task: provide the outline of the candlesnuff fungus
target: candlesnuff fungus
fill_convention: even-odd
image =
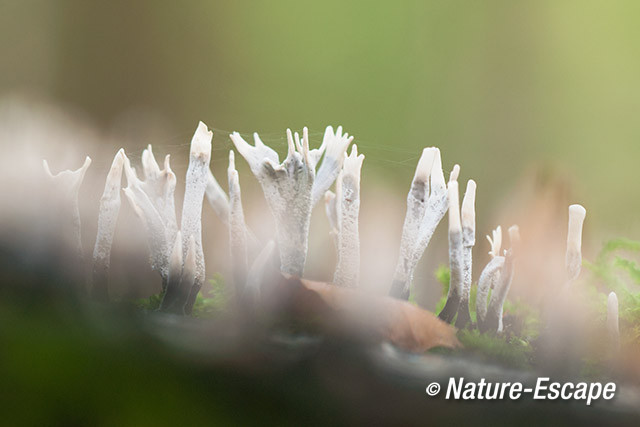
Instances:
[[[268,205],[275,219],[276,227],[276,239],[278,243],[282,272],[296,276],[302,276],[308,248],[308,237],[312,204],[312,190],[314,183],[318,149],[314,151],[313,160],[310,152],[307,127],[303,129],[302,144],[297,133],[295,145],[290,129],[287,130],[288,154],[285,160],[281,163],[276,152],[262,143],[258,135],[254,134],[255,146],[250,145],[236,132],[230,136],[238,152],[244,157],[253,173],[261,185]]]
[[[185,259],[184,271],[188,260],[187,254],[190,244],[189,240],[193,237],[195,245],[195,266],[193,286],[185,306],[185,313],[190,314],[198,293],[205,279],[205,264],[202,246],[202,227],[201,222],[202,206],[205,192],[210,173],[209,168],[211,156],[213,134],[202,121],[200,121],[191,141],[190,157],[185,184],[185,193],[182,212],[181,229],[183,240],[183,255]],[[185,274],[183,270],[183,282]]]
[[[513,225],[508,229],[511,247],[503,256],[496,255],[501,250],[502,235],[500,226],[493,233],[493,239],[487,236],[491,246],[490,253],[493,257],[482,272],[479,280],[476,307],[478,329],[482,332],[501,332],[503,328],[502,319],[503,306],[513,278],[515,256],[517,256],[520,239],[519,229],[517,225]],[[487,299],[490,289],[493,289],[489,302]]]
[[[52,203],[53,206],[61,206],[59,216],[56,220],[64,236],[68,238],[69,243],[79,260],[83,259],[83,252],[81,240],[81,222],[78,203],[78,193],[86,172],[91,163],[91,159],[87,156],[82,166],[78,169],[74,171],[68,170],[64,170],[56,174],[52,174],[47,161],[43,159],[43,168],[51,184],[52,190],[50,197],[55,198],[55,203]]]
[[[122,174],[125,157],[124,150],[120,149],[115,156],[106,179],[104,191],[100,200],[100,204],[98,220],[97,235],[93,253],[93,270],[91,294],[93,298],[103,301],[108,301],[108,272],[110,264],[110,257],[112,244],[118,216],[121,204],[121,199],[120,195]]]
[[[578,204],[569,206],[569,217],[567,241],[566,262],[566,266],[569,282],[575,280],[578,276],[580,274],[582,261],[581,250],[582,235],[583,223],[586,215],[586,211],[584,207]]]
[[[459,174],[459,166],[455,165],[450,177],[448,186],[449,220],[449,249],[450,279],[449,290],[446,303],[439,315],[439,318],[448,323],[452,321],[457,313],[462,292],[464,277],[464,263],[462,229],[459,202],[459,192],[457,178]]]
[[[503,312],[503,306],[513,278],[514,270],[514,262],[518,252],[518,246],[520,242],[520,235],[518,225],[513,225],[508,230],[511,246],[511,248],[506,252],[504,265],[501,270],[500,277],[493,291],[489,302],[488,309],[483,328],[492,332],[502,332],[503,328],[502,316]]]
[[[338,229],[338,261],[334,277],[334,283],[340,286],[357,287],[359,279],[360,259],[360,248],[358,223],[360,200],[360,177],[361,169],[364,158],[363,154],[358,155],[357,147],[354,143],[350,156],[345,156],[343,168],[338,179],[336,202],[336,214]]]
[[[142,222],[146,232],[150,254],[150,262],[152,269],[158,272],[161,276],[163,280],[163,288],[166,288],[168,273],[168,261],[171,244],[168,238],[167,227],[156,207],[143,188],[143,183],[137,176],[128,159],[125,155],[124,164],[124,169],[127,180],[127,187],[123,189],[125,195],[139,218]]]
[[[164,161],[164,169],[160,170],[152,151],[152,146],[149,144],[142,154],[142,163],[145,180],[141,183],[142,190],[147,194],[160,216],[165,225],[168,242],[173,242],[175,235],[178,230],[176,217],[175,200],[174,196],[176,184],[176,177],[170,166],[170,155],[166,155]]]
[[[229,155],[228,177],[229,195],[229,202],[228,217],[230,250],[233,275],[236,292],[236,296],[241,297],[245,285],[248,268],[248,233],[244,217],[238,173],[235,167],[235,158],[233,150],[230,150]]]
[[[312,206],[315,206],[335,181],[342,168],[345,155],[349,145],[354,140],[353,136],[349,136],[348,133],[342,134],[342,126],[339,126],[334,134],[332,126],[328,126],[325,131],[321,147],[317,150],[313,150],[312,154],[316,157],[315,164],[316,164],[324,152],[324,157],[320,166],[317,172],[312,191]]]
[[[611,292],[608,296],[607,301],[607,330],[611,346],[614,353],[618,351],[620,346],[619,325],[618,300],[617,296],[615,292]]]
[[[187,300],[189,290],[185,291],[180,288],[183,263],[182,248],[182,236],[180,231],[178,231],[175,238],[169,258],[168,272],[167,276],[165,292],[159,310],[179,314],[183,313],[184,302]]]
[[[475,244],[475,206],[476,182],[469,179],[463,200],[461,210],[462,239],[463,249],[463,278],[462,289],[456,322],[456,328],[462,328],[471,322],[469,308],[470,290],[472,282],[472,251]]]
[[[448,209],[447,189],[443,172],[439,148],[431,147],[424,149],[415,172],[411,188],[407,197],[407,211],[403,227],[399,257],[389,295],[398,298],[408,300],[410,291],[410,286],[416,265],[422,256],[437,226]]]
[[[505,257],[500,255],[502,239],[502,231],[499,225],[492,233],[493,238],[486,236],[491,246],[489,253],[492,258],[481,273],[478,283],[478,287],[476,301],[476,311],[478,328],[484,323],[487,313],[488,297],[490,289],[496,288],[496,284],[499,280],[501,271],[505,261]]]

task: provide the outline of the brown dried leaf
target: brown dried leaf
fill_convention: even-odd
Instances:
[[[336,332],[354,332],[379,339],[384,339],[405,350],[416,352],[423,352],[435,347],[459,348],[461,344],[456,337],[456,329],[438,318],[432,313],[406,302],[385,296],[371,295],[358,290],[341,288],[331,284],[290,277],[284,278],[279,287],[280,295],[284,292],[290,296],[288,309],[299,319],[318,320],[323,328]]]

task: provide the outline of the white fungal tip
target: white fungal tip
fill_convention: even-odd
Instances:
[[[463,227],[475,230],[475,204],[476,188],[476,184],[474,180],[468,180],[466,189],[462,204],[461,213],[461,220]]]
[[[349,156],[345,152],[344,158],[343,169],[344,173],[353,176],[359,185],[360,175],[361,169],[364,158],[363,154],[358,155],[357,145],[353,144],[351,152]]]
[[[299,148],[306,164],[309,166],[311,165],[310,150],[309,143],[308,128],[305,126],[303,129],[302,145],[301,149]]]
[[[576,204],[569,206],[569,219],[567,241],[567,247],[568,251],[581,252],[581,248],[583,224],[586,214],[586,210],[583,206]]]
[[[287,128],[286,131],[288,147],[288,157],[292,157],[294,152],[296,151],[295,147],[292,133],[291,129]]]
[[[414,181],[422,181],[426,182],[430,175],[434,163],[434,159],[436,155],[436,147],[428,147],[424,148],[416,169],[414,177]]]
[[[121,178],[123,168],[125,161],[124,149],[120,148],[114,157],[110,170],[107,176],[107,184],[119,185]]]
[[[446,186],[443,169],[442,168],[441,154],[439,149],[435,146],[434,154],[435,152],[434,159],[430,177],[431,181],[431,185],[432,191],[445,188]]]
[[[494,230],[492,232],[492,237],[486,236],[490,244],[491,248],[489,254],[493,257],[500,256],[500,252],[502,244],[502,230],[500,225]]]
[[[460,166],[457,164],[455,164],[450,174],[449,182],[456,181],[457,181],[460,171]]]
[[[451,181],[448,186],[449,214],[449,232],[457,232],[461,231],[461,223],[459,201],[459,196],[458,181]]]
[[[190,155],[198,157],[203,157],[205,161],[209,159],[211,154],[213,132],[209,130],[205,124],[201,121],[200,121],[194,134],[191,143],[191,150]]]

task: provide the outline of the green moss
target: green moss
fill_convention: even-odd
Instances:
[[[212,317],[226,310],[231,296],[225,285],[224,280],[221,274],[216,273],[213,278],[209,280],[210,289],[203,289],[198,295],[194,304],[193,311],[193,317],[206,318]]]
[[[623,238],[618,238],[606,242],[594,262],[585,261],[584,266],[592,273],[586,288],[588,304],[592,312],[596,313],[599,322],[603,324],[606,320],[607,294],[612,291],[617,293],[619,304],[619,316],[621,339],[622,343],[629,342],[637,342],[640,338],[640,293],[638,289],[640,282],[640,267],[636,259],[640,256],[640,242]]]
[[[460,352],[473,355],[474,358],[493,363],[498,363],[505,366],[522,369],[530,368],[533,355],[533,349],[529,341],[515,336],[509,337],[503,335],[495,336],[480,333],[478,330],[462,330],[458,332],[458,337],[464,347]]]

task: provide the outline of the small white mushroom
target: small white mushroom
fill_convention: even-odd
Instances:
[[[569,217],[567,241],[566,264],[567,272],[569,281],[573,281],[577,278],[581,271],[582,257],[581,253],[583,224],[586,215],[586,211],[584,207],[575,203],[574,205],[569,206]]]
[[[389,295],[402,299],[408,299],[410,291],[410,286],[416,266],[426,249],[435,230],[448,208],[448,194],[443,171],[439,148],[432,147],[424,150],[415,173],[411,189],[407,198],[407,212],[402,235],[400,253]],[[453,171],[457,172],[458,168],[457,164]],[[455,177],[455,172],[451,176]]]
[[[464,271],[462,227],[459,203],[459,192],[457,178],[459,171],[455,168],[451,175],[451,179],[448,186],[449,216],[449,249],[450,279],[449,290],[447,300],[445,305],[439,316],[444,322],[451,322],[457,313],[463,289]]]
[[[181,229],[183,237],[183,254],[185,258],[185,267],[187,260],[187,252],[189,248],[189,240],[192,235],[195,243],[195,270],[194,283],[185,308],[185,313],[190,314],[197,295],[205,279],[205,263],[202,245],[202,229],[201,218],[203,201],[209,175],[209,167],[211,156],[213,132],[209,130],[203,122],[200,121],[191,141],[190,159],[185,182],[185,193],[182,212]]]
[[[301,277],[303,273],[308,247],[308,237],[312,204],[312,191],[315,175],[315,166],[310,154],[307,128],[303,128],[302,142],[294,143],[291,131],[287,129],[288,157],[281,164],[276,152],[263,144],[258,135],[254,134],[255,146],[249,145],[237,132],[230,135],[237,150],[245,159],[261,185],[268,205],[275,219],[276,225],[276,237],[280,254],[281,272]]]
[[[456,327],[461,328],[467,325],[471,321],[469,309],[470,290],[472,282],[472,251],[475,244],[475,205],[476,183],[469,179],[463,200],[461,210],[462,237],[463,251],[463,272],[462,291],[460,297],[460,303],[458,307],[458,314],[456,320]]]
[[[334,277],[334,283],[340,286],[353,287],[358,287],[360,264],[360,248],[358,222],[359,218],[360,194],[360,177],[361,169],[364,158],[363,154],[358,155],[357,147],[354,143],[350,156],[345,156],[343,169],[338,179],[340,184],[339,199],[336,204],[338,225],[338,261]]]
[[[121,187],[122,173],[125,159],[124,150],[120,149],[114,157],[111,167],[106,179],[104,191],[100,200],[100,204],[98,220],[97,235],[93,253],[93,280],[91,292],[94,298],[104,301],[108,300],[108,272],[110,265],[110,257],[112,244],[121,203],[120,191]]]
[[[514,225],[508,229],[510,239],[511,247],[505,256],[505,261],[500,273],[500,277],[496,284],[491,296],[489,303],[487,315],[484,324],[484,330],[494,332],[502,332],[503,328],[502,318],[503,316],[503,306],[511,284],[513,279],[514,269],[514,264],[518,251],[518,246],[520,242],[520,237],[518,225]]]
[[[494,230],[492,232],[492,237],[487,235],[486,237],[490,244],[491,250],[488,252],[491,256],[493,258],[502,254],[500,252],[502,244],[502,230],[500,225]]]
[[[137,176],[128,159],[125,155],[124,162],[124,169],[127,180],[127,187],[123,189],[125,195],[139,218],[142,222],[146,232],[150,254],[150,262],[152,269],[158,272],[161,276],[163,280],[163,287],[165,287],[167,282],[169,252],[171,247],[166,225],[156,207],[150,198],[144,190],[143,183]]]
[[[615,292],[611,292],[608,296],[607,301],[607,330],[612,350],[615,354],[619,350],[620,346],[619,323],[619,309],[618,300],[617,296]]]
[[[229,193],[229,207],[228,216],[230,249],[232,268],[236,290],[236,296],[241,296],[246,280],[246,276],[248,268],[248,233],[245,221],[241,197],[241,191],[238,173],[235,167],[235,159],[233,150],[230,150],[229,155],[228,177]]]

